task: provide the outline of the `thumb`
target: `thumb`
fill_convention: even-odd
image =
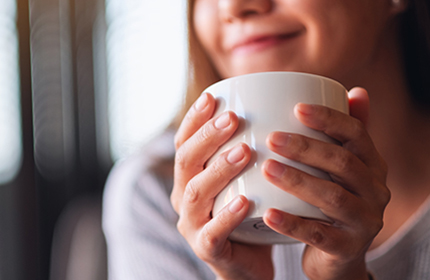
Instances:
[[[349,103],[350,115],[358,119],[362,122],[363,122],[365,126],[367,126],[369,118],[369,113],[370,109],[369,98],[367,91],[363,88],[357,87],[355,87],[348,92]]]

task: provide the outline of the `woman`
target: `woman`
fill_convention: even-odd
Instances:
[[[196,0],[189,3],[190,74],[185,118],[179,117],[176,128],[166,132],[139,155],[120,164],[112,171],[105,194],[104,227],[108,243],[110,274],[113,279],[368,279],[374,275],[375,279],[428,279],[430,254],[430,167],[430,118],[428,113],[430,86],[428,82],[430,56],[429,5],[426,0],[323,0]],[[276,153],[327,171],[331,174],[334,182],[323,182],[274,161],[266,162],[262,171],[266,178],[280,188],[316,205],[336,222],[329,226],[306,220],[273,209],[266,211],[264,219],[267,225],[278,232],[301,240],[305,244],[266,246],[249,245],[230,242],[227,236],[245,217],[249,204],[245,197],[238,197],[213,219],[210,212],[214,197],[232,177],[245,167],[250,157],[250,149],[244,143],[220,156],[214,164],[205,167],[205,163],[218,147],[232,135],[237,127],[237,118],[232,112],[213,120],[214,98],[205,94],[195,101],[205,87],[220,79],[243,74],[264,71],[298,71],[323,75],[338,80],[349,89],[351,117],[319,106],[296,105],[296,116],[302,123],[338,139],[343,145],[339,148],[299,136],[276,132],[268,136],[268,147]],[[175,147],[171,144],[175,133]]]

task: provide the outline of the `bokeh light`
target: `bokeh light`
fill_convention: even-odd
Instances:
[[[0,95],[0,184],[4,184],[12,180],[17,174],[20,168],[22,160],[22,147],[21,128],[20,105],[20,100],[18,54],[18,44],[16,24],[16,2],[13,0],[2,0],[2,5],[0,5]]]
[[[108,28],[107,34],[108,106],[111,154],[114,160],[122,158],[133,153],[152,137],[166,127],[176,113],[183,97],[186,66],[186,1],[170,0],[106,0],[106,17]]]

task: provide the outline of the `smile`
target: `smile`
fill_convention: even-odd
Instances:
[[[240,43],[234,46],[232,50],[234,54],[240,55],[244,55],[262,51],[271,48],[289,41],[299,36],[303,31],[298,31],[296,32],[290,33],[277,35],[261,36],[254,37],[247,39]]]

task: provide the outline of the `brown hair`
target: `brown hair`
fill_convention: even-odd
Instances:
[[[188,63],[187,86],[185,100],[180,112],[173,121],[173,126],[177,128],[188,110],[206,87],[220,80],[220,76],[201,45],[195,33],[193,16],[194,12],[194,4],[195,0],[188,0],[187,13],[187,18],[188,22],[187,26],[188,32]]]
[[[413,101],[419,106],[425,109],[430,108],[430,2],[427,0],[409,0],[407,9],[402,16],[401,43],[403,47],[403,53],[406,72],[406,76]]]

